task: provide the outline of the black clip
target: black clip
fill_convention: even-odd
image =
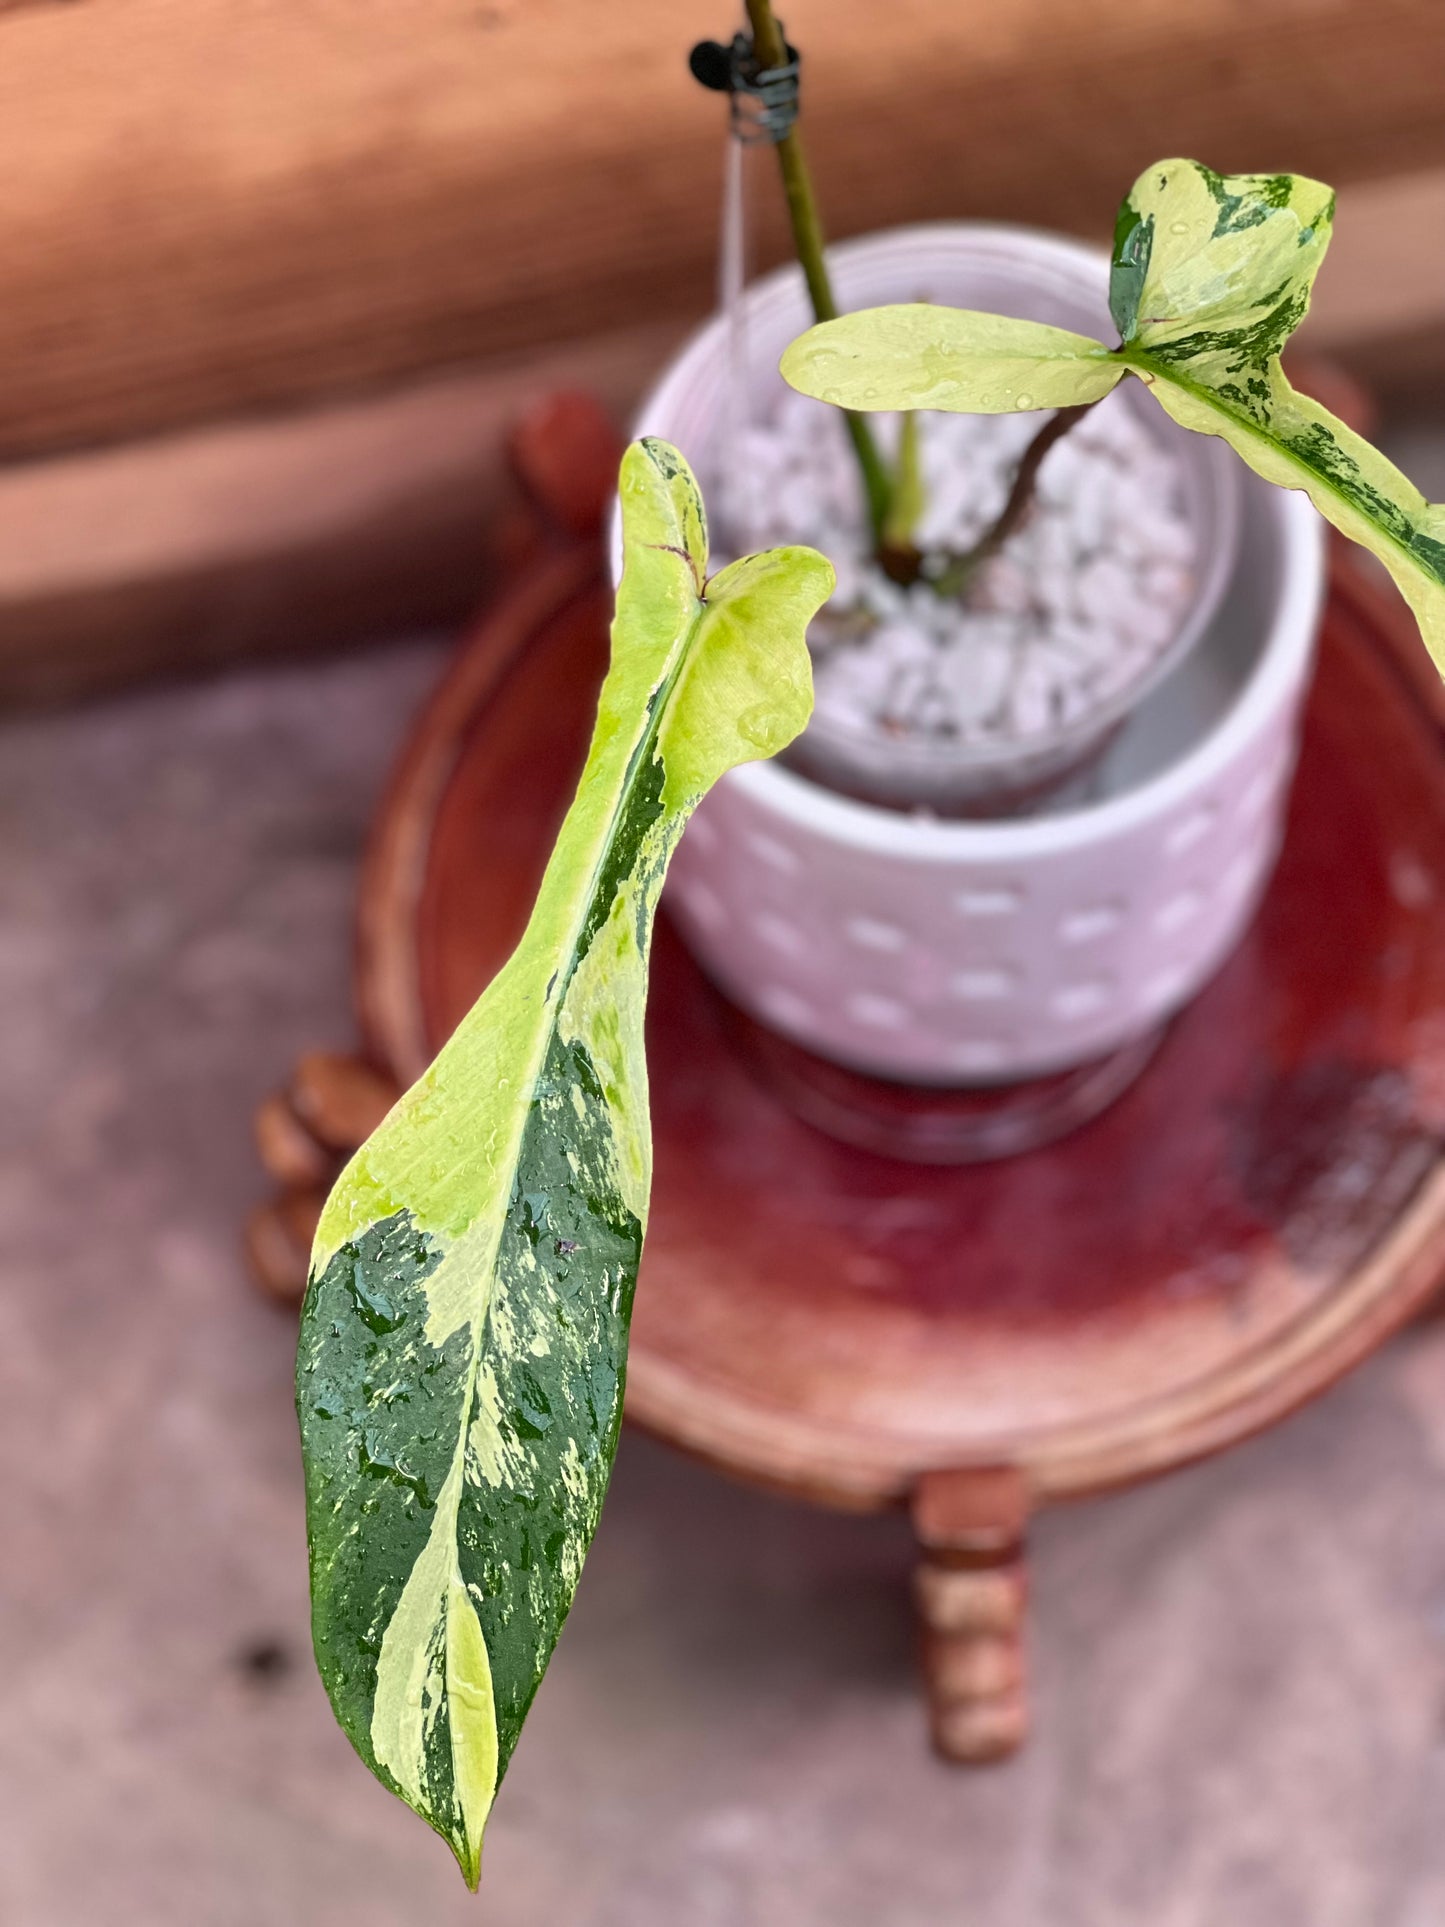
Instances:
[[[762,142],[778,143],[786,137],[798,117],[799,104],[800,55],[786,42],[787,63],[781,67],[760,69],[751,38],[739,32],[729,45],[711,41],[698,42],[691,51],[688,62],[693,75],[705,88],[729,94],[731,127],[735,137],[747,144]]]

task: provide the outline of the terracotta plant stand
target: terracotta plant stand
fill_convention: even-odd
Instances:
[[[921,1548],[916,1587],[934,1738],[947,1757],[979,1761],[1009,1752],[1025,1735],[1024,1546],[1030,1513],[1043,1504],[1129,1484],[1234,1444],[1323,1391],[1426,1303],[1445,1265],[1445,698],[1407,616],[1385,591],[1343,561],[1336,574],[1283,858],[1265,906],[1233,960],[1172,1028],[1130,1089],[1096,1122],[1042,1151],[966,1168],[904,1162],[838,1141],[801,1120],[738,1045],[734,1020],[661,920],[648,1028],[657,1170],[626,1393],[629,1418],[724,1471],[824,1504],[861,1509],[910,1504]],[[357,996],[369,1064],[314,1056],[263,1114],[264,1150],[285,1191],[253,1224],[252,1254],[273,1291],[294,1292],[304,1271],[307,1229],[338,1156],[439,1045],[515,942],[580,763],[605,654],[609,603],[595,530],[614,472],[612,435],[580,400],[531,419],[518,451],[535,496],[551,506],[551,532],[525,538],[526,563],[469,640],[415,728],[377,822],[361,890]]]

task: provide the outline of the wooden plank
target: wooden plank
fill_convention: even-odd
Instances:
[[[697,91],[683,65],[689,40],[733,25],[732,0],[633,0],[601,10],[580,0],[252,0],[41,0],[0,12],[0,123],[6,128],[7,188],[0,206],[6,297],[0,308],[0,454],[54,450],[365,387],[702,306],[711,280],[722,105]],[[883,21],[874,0],[789,0],[788,22],[807,51],[807,116],[817,169],[835,232],[948,214],[1034,219],[1102,235],[1122,187],[1159,151],[1193,151],[1221,167],[1290,166],[1342,182],[1445,163],[1445,8],[1398,0],[1359,5],[1253,0],[1244,35],[1237,0],[1011,1],[983,10],[944,0],[894,0]],[[777,197],[768,192],[764,256],[779,246]]]
[[[303,652],[458,619],[472,610],[489,579],[511,494],[501,454],[504,434],[528,402],[562,385],[586,387],[606,400],[621,421],[647,377],[675,344],[676,330],[666,324],[635,329],[518,362],[422,382],[364,402],[335,405],[272,421],[233,423],[125,447],[25,464],[0,473],[0,703],[48,701],[85,694],[160,671],[204,668],[241,656]]]
[[[272,419],[241,420],[116,447],[0,468],[0,702],[63,698],[162,670],[201,667],[239,656],[308,650],[458,617],[476,601],[487,578],[487,532],[506,499],[499,448],[507,423],[528,400],[556,386],[592,386],[622,419],[679,337],[679,324],[667,319]],[[1445,393],[1445,251],[1420,247],[1420,236],[1445,233],[1444,171],[1344,191],[1337,233],[1305,335],[1313,349],[1343,361],[1393,400]]]

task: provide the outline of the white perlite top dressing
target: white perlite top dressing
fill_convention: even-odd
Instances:
[[[811,630],[818,718],[854,734],[967,746],[1027,746],[1082,718],[1142,679],[1176,634],[1195,588],[1196,544],[1186,513],[1180,469],[1117,393],[1100,404],[1047,454],[1027,521],[977,579],[966,607],[922,582],[905,589],[888,581],[864,554],[861,488],[839,412],[790,394],[768,424],[733,425],[720,491],[719,550],[729,553],[791,542],[809,543],[835,562],[837,594]],[[927,509],[914,537],[922,550],[966,551],[1002,509],[1020,454],[1047,417],[1036,412],[1004,416],[926,415],[919,426]],[[873,416],[880,445],[890,457],[897,444],[897,421]]]

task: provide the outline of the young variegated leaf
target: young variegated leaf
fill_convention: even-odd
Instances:
[[[788,347],[781,364],[786,380],[803,392],[852,410],[929,409],[989,413],[1084,404],[1103,398],[1126,370],[1143,379],[1169,414],[1186,428],[1223,437],[1265,480],[1304,491],[1329,522],[1382,559],[1410,604],[1437,664],[1445,671],[1445,505],[1431,505],[1392,463],[1321,406],[1293,389],[1280,367],[1280,350],[1303,318],[1331,230],[1334,196],[1328,188],[1296,175],[1222,176],[1190,160],[1168,160],[1142,174],[1118,215],[1111,272],[1110,309],[1123,341],[1117,348],[1030,322],[921,304],[879,307],[817,325]]]
[[[856,311],[813,326],[785,350],[780,366],[786,381],[802,392],[842,408],[866,411],[931,409],[951,412],[999,413],[1080,405],[1102,399],[1122,378],[1125,369],[1101,342],[1047,324],[912,302]]]
[[[435,1061],[342,1172],[317,1229],[298,1356],[297,1395],[305,1462],[316,1656],[338,1718],[367,1765],[447,1839],[474,1887],[487,1812],[567,1612],[603,1500],[620,1422],[631,1301],[647,1212],[651,1154],[642,1030],[652,916],[670,854],[696,801],[728,767],[778,751],[804,726],[812,701],[805,626],[832,589],[831,567],[809,549],[781,549],[733,564],[708,581],[704,505],[678,451],[651,440],[628,449],[621,472],[625,568],[592,749],[520,945]]]
[[[1112,273],[1112,308],[1124,342],[1119,357],[1149,384],[1165,411],[1187,428],[1223,436],[1255,471],[1280,486],[1303,489],[1328,521],[1381,559],[1410,604],[1435,661],[1445,670],[1445,505],[1431,505],[1392,463],[1320,405],[1294,390],[1281,369],[1279,354],[1308,309],[1312,285],[1330,237],[1335,199],[1330,189],[1297,175],[1223,177],[1195,162],[1172,159],[1143,173],[1120,212]]]

